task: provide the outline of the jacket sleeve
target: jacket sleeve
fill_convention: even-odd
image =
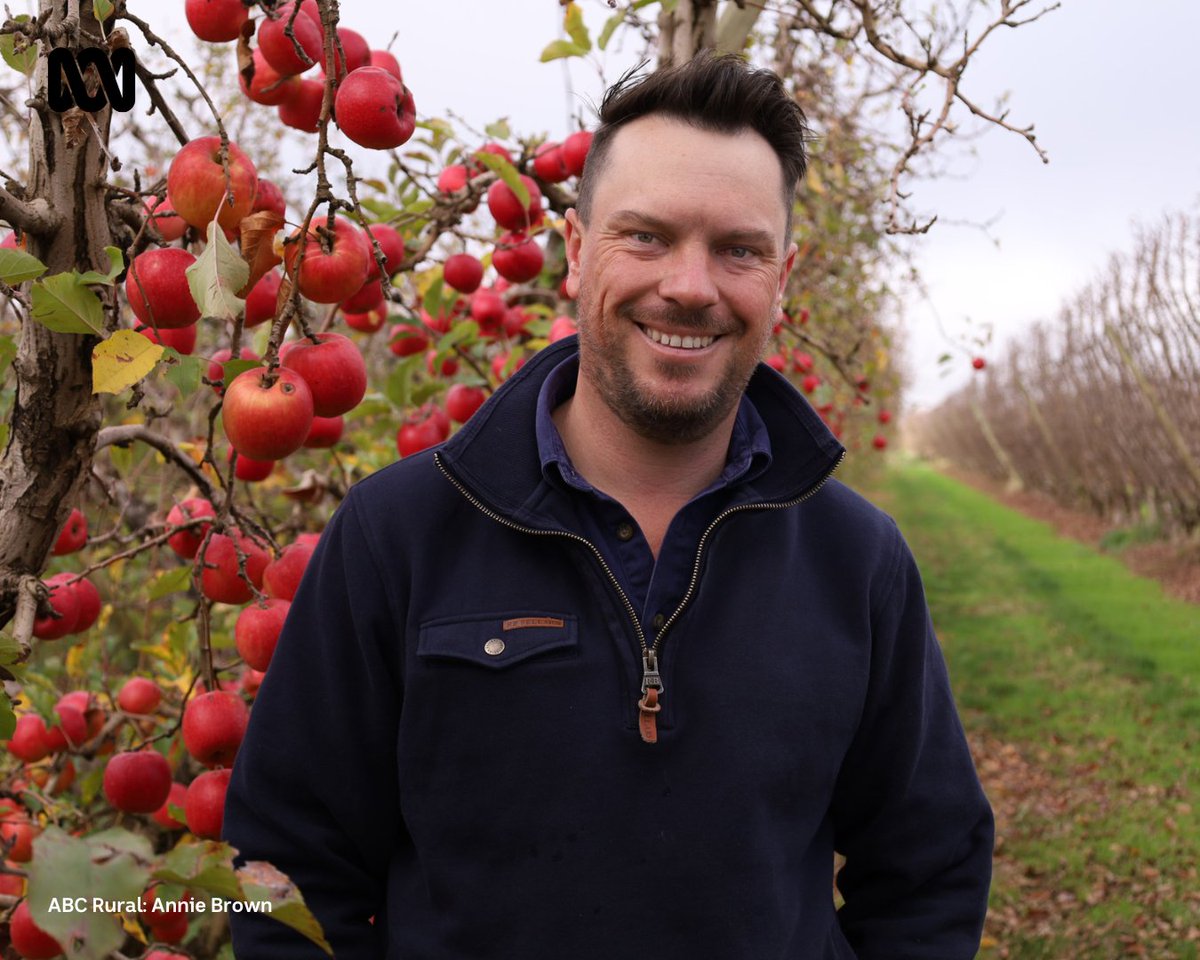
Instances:
[[[833,809],[836,848],[846,859],[837,881],[845,902],[838,914],[843,933],[860,960],[969,960],[976,955],[987,905],[993,845],[993,816],[976,774],[952,696],[945,664],[933,630],[916,563],[896,530],[893,571],[873,608],[870,677],[860,725],[839,775]]]
[[[407,842],[401,820],[396,761],[396,734],[400,709],[396,627],[382,579],[355,508],[353,491],[324,530],[294,599],[276,649],[253,707],[245,738],[236,758],[226,800],[223,835],[239,852],[238,861],[267,861],[291,877],[321,924],[338,960],[362,960],[384,956],[383,932],[368,919],[381,910],[389,861],[397,844]],[[263,916],[229,913],[237,960],[287,960],[326,957],[316,946],[276,920]]]

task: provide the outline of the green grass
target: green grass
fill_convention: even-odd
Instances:
[[[992,912],[1029,910],[1030,888],[1044,887],[1077,903],[1055,907],[1096,936],[1095,948],[1082,947],[1079,929],[1037,932],[1032,923],[1003,940],[1011,958],[1127,956],[1120,935],[1136,937],[1156,957],[1195,957],[1195,945],[1182,942],[1189,927],[1200,926],[1200,902],[1188,892],[1200,889],[1200,812],[1195,789],[1200,775],[1200,607],[1166,598],[1157,583],[1132,575],[1118,560],[1058,536],[1049,528],[921,465],[903,464],[893,469],[872,497],[897,519],[920,564],[934,619],[968,730],[1013,746],[1045,779],[1029,797],[1017,791],[1002,850],[1011,868],[997,872]]]

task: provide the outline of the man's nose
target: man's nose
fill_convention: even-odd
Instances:
[[[681,243],[675,246],[663,263],[664,273],[659,284],[659,294],[665,300],[672,301],[687,309],[696,309],[713,305],[718,301],[719,295],[713,274],[714,266],[707,248],[699,244]]]

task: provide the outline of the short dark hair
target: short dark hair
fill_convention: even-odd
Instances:
[[[708,50],[680,65],[648,74],[641,73],[644,64],[624,74],[606,93],[599,112],[600,123],[594,134],[579,187],[576,209],[582,223],[588,224],[595,185],[603,172],[614,135],[625,124],[653,113],[676,118],[704,130],[732,134],[751,128],[769,143],[781,163],[788,238],[791,232],[794,191],[807,166],[806,143],[811,136],[804,112],[785,88],[779,76],[770,70],[752,68],[742,57],[732,54],[717,55]]]

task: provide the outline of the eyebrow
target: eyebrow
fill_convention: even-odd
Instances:
[[[672,226],[667,222],[647,213],[622,208],[610,215],[607,220],[607,226],[614,228],[645,227],[655,232],[668,233],[674,232]],[[768,250],[774,254],[778,247],[774,234],[768,231],[754,228],[738,228],[726,232],[719,237],[722,244],[751,246]]]

